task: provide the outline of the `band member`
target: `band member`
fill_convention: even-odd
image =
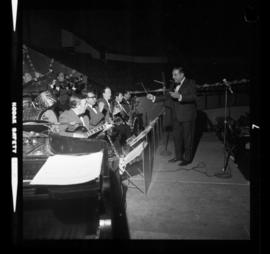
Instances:
[[[59,122],[63,124],[59,124],[59,134],[61,135],[75,137],[84,138],[88,137],[86,133],[79,132],[73,132],[76,128],[80,126],[84,126],[87,129],[89,125],[89,119],[85,114],[85,113],[87,106],[86,99],[82,96],[76,95],[72,95],[69,100],[69,104],[70,108],[69,110],[65,110],[60,116],[59,118]]]
[[[122,123],[115,127],[116,132],[117,130],[117,134],[116,143],[117,141],[122,148],[125,144],[127,138],[131,136],[131,132],[130,128],[127,124],[128,119],[129,121],[129,116],[128,114],[122,105],[123,95],[121,92],[117,92],[115,95],[115,100],[113,104],[113,112],[114,118],[120,118],[122,119]]]
[[[175,157],[168,162],[182,161],[179,165],[183,166],[188,164],[192,162],[193,156],[193,139],[195,126],[196,112],[196,85],[194,81],[186,78],[184,71],[182,67],[175,67],[172,72],[172,77],[175,83],[170,87],[170,91],[167,95],[158,97],[153,96],[152,94],[148,94],[146,97],[154,102],[171,100],[172,113],[173,117],[173,132],[175,151]]]
[[[38,108],[42,111],[39,116],[39,120],[42,120],[47,121],[53,123],[57,123],[58,121],[56,113],[54,108],[57,102],[57,100],[49,91],[45,91],[41,93],[35,98],[34,102],[37,108]]]
[[[126,91],[124,94],[122,102],[123,107],[124,107],[128,114],[129,114],[132,109],[132,106],[130,101],[131,95],[129,91]]]
[[[35,121],[40,120],[47,121],[52,123],[56,123],[58,122],[56,112],[55,114],[54,107],[55,105],[57,100],[56,99],[49,91],[45,91],[41,93],[32,101],[31,97],[25,97],[23,100],[23,121],[28,121],[33,120]]]
[[[65,110],[68,109],[69,105],[69,98],[71,94],[71,90],[70,90],[68,85],[65,79],[64,73],[63,72],[59,72],[55,80],[51,83],[50,88],[51,92],[57,97],[58,101],[56,106],[56,110],[59,115]]]
[[[101,97],[98,101],[98,106],[100,110],[100,112],[102,112],[105,117],[105,120],[109,122],[113,121],[112,120],[112,112],[113,108],[110,102],[111,96],[112,95],[111,90],[109,87],[105,87],[102,91],[102,99]]]
[[[113,114],[114,118],[115,116],[119,117],[125,122],[127,122],[129,119],[129,113],[131,113],[131,109],[127,111],[123,105],[123,96],[122,92],[116,92],[115,97],[115,99],[113,105]]]
[[[131,94],[128,90],[124,93],[124,97],[122,103],[123,107],[125,108],[129,115],[129,120],[128,122],[131,128],[132,134],[138,135],[140,131],[141,131],[144,129],[143,124],[143,114],[138,112],[138,106],[140,102],[139,101],[135,96],[132,98],[131,99]]]
[[[23,85],[27,84],[28,83],[33,80],[33,79],[30,73],[26,72],[25,74],[24,72],[23,79]]]
[[[101,108],[97,107],[97,99],[95,94],[93,91],[89,91],[87,92],[86,93],[86,99],[87,105],[86,114],[88,115],[89,119],[89,129],[91,129],[104,122],[104,116],[100,109],[101,109],[104,107],[103,102],[99,102],[101,103],[99,104]]]

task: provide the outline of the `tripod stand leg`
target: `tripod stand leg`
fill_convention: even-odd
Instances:
[[[143,177],[144,175],[142,171],[138,168],[136,169],[138,170],[140,175]]]
[[[227,155],[226,156],[223,170],[222,171],[224,172],[215,174],[216,177],[223,178],[228,178],[232,177],[231,172],[231,170],[227,171],[229,170],[227,170],[230,156],[234,148],[235,147],[231,148],[230,148]]]
[[[131,176],[125,169],[124,172],[125,173],[126,173],[128,177],[127,178],[128,182],[129,182],[136,188],[141,192],[144,193],[134,182],[130,180]]]
[[[225,163],[224,172],[226,172],[226,168],[227,169],[230,157],[231,156],[233,151],[235,147],[234,145],[233,147],[229,149],[226,159]]]

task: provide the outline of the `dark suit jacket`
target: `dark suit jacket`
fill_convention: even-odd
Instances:
[[[122,104],[122,105],[128,114],[129,114],[131,110],[131,106],[130,102],[126,101],[128,100],[123,99]]]
[[[156,102],[165,101],[165,105],[170,108],[172,109],[172,121],[176,120],[180,122],[190,121],[195,120],[196,116],[197,109],[196,108],[196,85],[195,81],[186,78],[183,83],[178,92],[182,95],[182,101],[180,102],[176,99],[172,98],[169,93],[163,96],[156,97],[155,103]],[[174,89],[173,84],[170,88],[170,91],[174,91]]]
[[[113,116],[118,117],[119,117],[124,121],[128,121],[129,117],[127,110],[126,113],[124,110],[126,110],[126,109],[121,102],[120,104],[122,106],[119,106],[119,104],[115,101],[111,104],[113,105],[113,109],[117,108],[121,110],[121,112]],[[121,107],[124,109],[119,108]]]
[[[77,124],[79,125],[83,125],[83,124],[79,116],[78,117],[72,109],[69,110],[65,110],[59,117],[59,122],[62,123],[64,123],[59,126],[59,131],[61,135],[69,136],[73,136],[73,133],[67,132],[66,133],[66,128],[70,126],[73,126]],[[83,119],[84,121],[87,128],[89,125],[89,118],[85,115],[84,114]]]
[[[100,123],[101,123],[104,118],[104,115],[100,112],[99,111],[96,107],[95,109],[97,110],[97,114],[91,107],[87,107],[86,114],[88,115],[89,119],[89,129],[91,129],[98,125]]]

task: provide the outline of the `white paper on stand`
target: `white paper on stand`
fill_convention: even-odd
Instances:
[[[102,163],[103,155],[103,151],[89,154],[87,155],[56,155],[49,157],[36,175],[30,183],[32,185],[66,185],[79,184],[87,182],[96,179],[100,175]]]
[[[148,126],[136,137],[128,144],[131,146],[133,146],[134,145],[148,134],[148,133],[152,128],[150,125]]]
[[[140,156],[144,149],[148,144],[146,141],[144,141],[135,148],[125,156],[123,160],[124,164],[128,164],[129,163],[137,157]]]

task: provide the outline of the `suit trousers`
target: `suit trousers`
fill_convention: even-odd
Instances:
[[[173,126],[173,134],[175,150],[175,158],[182,160],[191,161],[192,161],[193,157],[193,146],[194,138],[195,122],[195,118],[194,120],[182,122],[175,120]]]

